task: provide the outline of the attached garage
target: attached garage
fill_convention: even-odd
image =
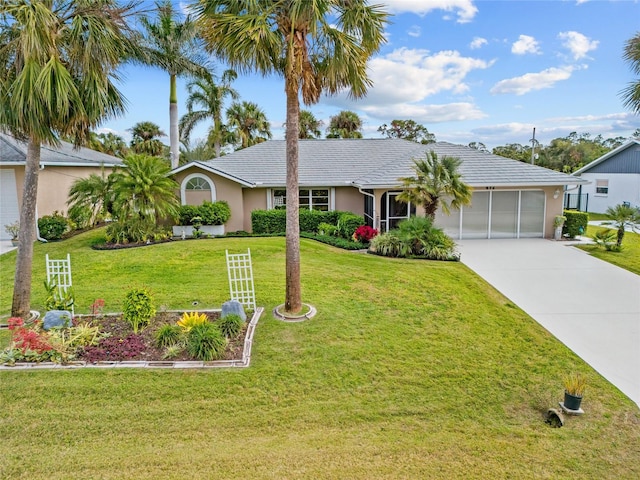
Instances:
[[[19,220],[19,208],[17,191],[15,173],[15,169],[0,169],[0,240],[8,240],[12,238],[5,230],[4,226],[10,224]]]
[[[436,224],[442,227],[446,233],[456,239],[488,239],[511,238],[543,238],[545,231],[545,213],[546,209],[545,194],[544,190],[488,190],[473,192],[471,205],[463,207],[460,211],[452,211],[450,215],[445,215],[439,212],[436,219]]]

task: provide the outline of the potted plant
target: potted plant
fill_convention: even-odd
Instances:
[[[5,225],[5,230],[11,237],[11,241],[13,246],[17,246],[18,244],[19,225],[19,221],[15,221],[15,222]]]
[[[562,234],[563,226],[567,219],[566,216],[560,215],[556,215],[554,219],[554,227],[555,229],[554,234],[554,238],[555,240],[559,240],[562,238]]]
[[[564,406],[567,410],[576,411],[580,410],[580,407],[584,392],[586,388],[586,377],[579,373],[571,373],[566,376],[563,381],[565,389]]]

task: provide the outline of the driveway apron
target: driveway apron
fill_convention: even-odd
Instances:
[[[461,261],[522,309],[636,403],[640,406],[640,276],[590,256],[586,253],[565,243],[539,239],[521,239],[517,240],[466,240],[458,242]]]

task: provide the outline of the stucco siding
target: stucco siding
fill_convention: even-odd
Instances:
[[[238,230],[242,229],[248,232],[252,232],[251,217],[251,212],[255,210],[267,210],[267,189],[263,188],[258,188],[254,189],[248,188],[243,189],[244,201],[244,220],[242,228],[238,228]]]
[[[355,187],[335,187],[335,202],[334,209],[340,211],[349,211],[360,215],[364,215],[364,201],[363,196]]]
[[[587,173],[582,173],[580,177],[591,182],[591,183],[582,187],[582,193],[588,194],[588,210],[595,213],[604,213],[606,209],[625,202],[629,202],[633,206],[640,205],[640,173],[635,174],[595,173],[590,171]],[[603,194],[596,193],[596,181],[605,179],[608,183],[608,194]]]

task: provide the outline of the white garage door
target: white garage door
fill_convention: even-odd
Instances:
[[[14,169],[0,169],[0,239],[6,240],[12,238],[6,232],[4,226],[19,220],[19,213],[15,174]]]
[[[448,216],[439,211],[435,223],[446,231],[453,239],[493,238],[536,238],[544,236],[545,193],[540,190],[523,190],[521,191],[482,191],[473,193],[471,205],[463,207],[461,211],[454,211]]]

